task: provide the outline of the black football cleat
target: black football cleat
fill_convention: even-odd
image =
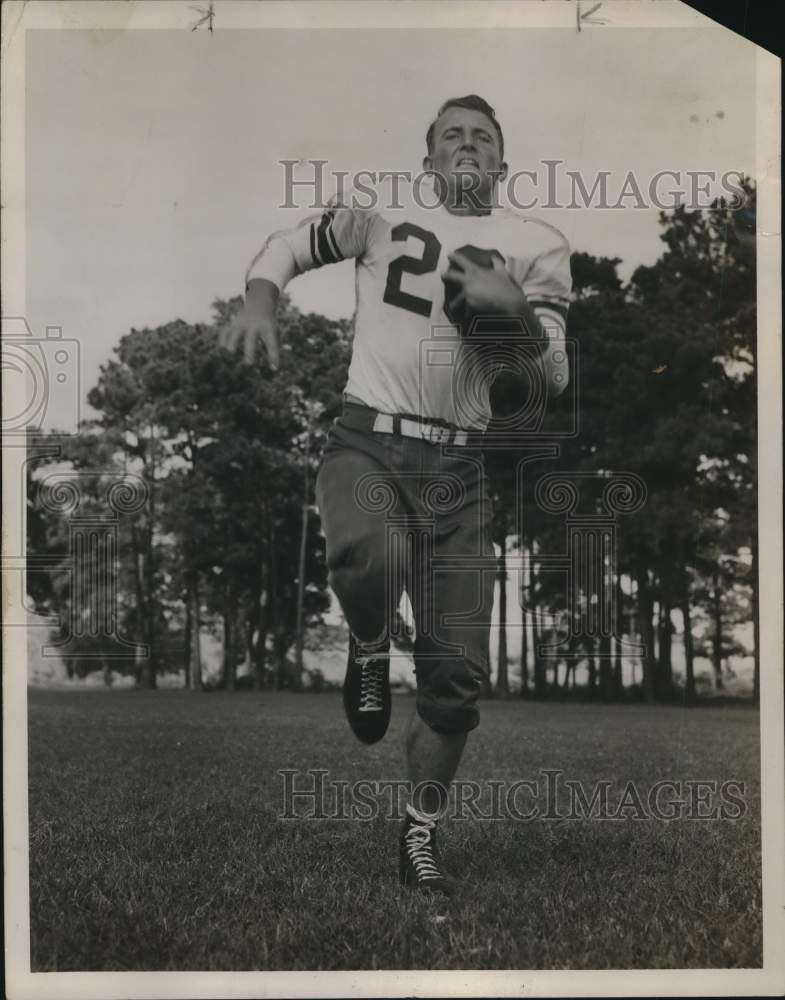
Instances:
[[[389,680],[389,639],[375,644],[362,644],[350,634],[348,663],[343,688],[343,704],[350,727],[359,740],[367,744],[372,744],[381,740],[387,731],[391,714],[391,698]]]
[[[441,869],[436,842],[436,821],[420,820],[407,813],[400,834],[400,884],[422,891],[449,896],[454,893],[454,883]]]

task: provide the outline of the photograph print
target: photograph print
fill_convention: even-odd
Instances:
[[[114,3],[4,4],[3,316],[5,865],[9,997],[260,996],[778,995],[784,987],[783,916],[781,423],[779,293],[778,58],[680,3],[234,3]]]

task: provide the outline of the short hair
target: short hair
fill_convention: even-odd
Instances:
[[[481,112],[492,122],[498,137],[500,148],[500,154],[503,160],[504,152],[504,141],[501,127],[496,117],[494,109],[480,96],[472,94],[462,97],[452,98],[443,103],[439,109],[435,118],[429,127],[426,136],[426,141],[428,153],[432,152],[434,134],[437,122],[444,113],[451,108],[463,108]]]

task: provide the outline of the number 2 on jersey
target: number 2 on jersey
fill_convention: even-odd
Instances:
[[[410,222],[404,222],[391,229],[391,238],[395,241],[406,241],[410,236],[422,242],[423,248],[421,258],[404,254],[393,260],[389,266],[383,302],[402,308],[425,317],[430,317],[433,302],[428,299],[402,291],[401,284],[403,274],[422,275],[436,271],[441,250],[441,244],[434,234]]]

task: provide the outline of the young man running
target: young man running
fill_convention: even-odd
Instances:
[[[279,354],[275,315],[280,292],[297,274],[351,257],[356,261],[357,308],[353,349],[343,414],[330,431],[315,488],[326,541],[329,580],[352,630],[343,701],[350,726],[360,740],[372,744],[384,736],[390,719],[389,628],[404,585],[414,610],[417,701],[406,739],[408,778],[422,795],[408,806],[400,838],[400,876],[402,883],[449,894],[452,884],[442,871],[436,849],[436,828],[470,731],[479,724],[478,697],[490,669],[488,650],[494,582],[491,506],[485,483],[481,437],[490,417],[489,388],[496,366],[473,362],[462,317],[493,316],[502,325],[516,322],[523,338],[539,341],[548,393],[556,396],[567,385],[568,371],[563,342],[571,282],[567,241],[552,227],[496,206],[497,184],[507,176],[502,131],[491,106],[474,95],[445,102],[427,132],[424,168],[433,173],[438,202],[400,212],[337,206],[269,238],[247,272],[245,305],[223,342],[232,350],[241,339],[248,359],[261,339],[275,368]]]

